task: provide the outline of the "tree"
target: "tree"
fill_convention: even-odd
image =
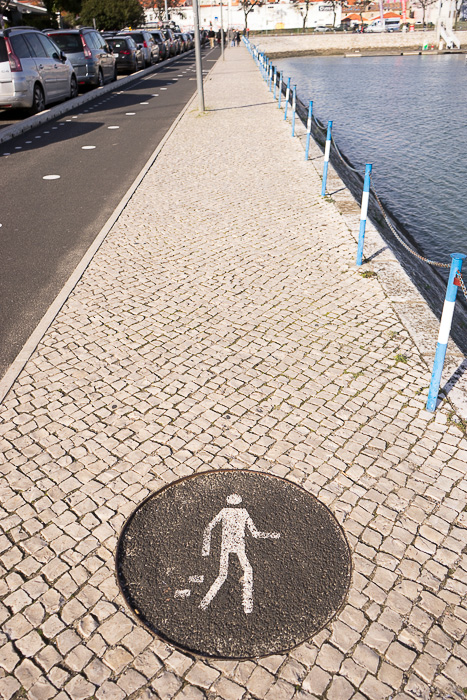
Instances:
[[[360,15],[361,24],[361,28],[363,29],[364,21],[363,17],[363,13],[366,12],[373,3],[373,0],[356,0],[358,1],[350,5],[350,3],[346,6],[355,11]],[[432,1],[438,1],[434,0]]]
[[[416,5],[421,7],[423,12],[422,18],[423,26],[424,28],[425,26],[426,9],[430,6],[437,2],[439,0],[417,0],[417,1]]]
[[[102,31],[117,30],[125,27],[138,26],[145,23],[144,12],[139,0],[84,0],[80,16],[80,20],[81,24],[91,26],[95,20],[97,28]]]
[[[144,9],[148,10],[149,9],[153,10],[160,21],[165,20],[165,9],[166,5],[169,15],[171,11],[178,15],[180,17],[184,18],[185,16],[180,7],[181,0],[141,0]]]
[[[10,3],[10,0],[0,0],[0,29],[4,29],[5,28],[3,16],[5,11],[7,11]]]
[[[248,25],[248,16],[255,8],[263,6],[265,4],[265,0],[239,0],[239,5],[243,10],[245,18],[245,30]]]
[[[309,9],[310,5],[313,0],[292,0],[291,4],[293,5],[294,9],[298,11],[301,16],[303,20],[303,30],[305,30],[306,26]]]
[[[333,16],[333,27],[337,26],[336,25],[336,22],[337,8],[341,6],[342,4],[342,0],[326,0],[326,5],[331,6],[332,6]]]

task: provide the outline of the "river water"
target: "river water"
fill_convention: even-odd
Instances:
[[[337,144],[353,164],[364,172],[365,163],[373,163],[372,183],[387,207],[402,223],[425,255],[439,261],[450,262],[449,254],[453,252],[467,253],[467,56],[447,55],[357,57],[306,57],[282,59],[274,62],[284,73],[284,80],[290,76],[302,101],[313,100],[313,113],[324,123],[333,119],[333,134]]]

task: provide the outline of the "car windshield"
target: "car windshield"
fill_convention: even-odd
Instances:
[[[73,34],[50,34],[49,35],[61,50],[65,53],[74,53],[83,52],[83,45],[79,34]]]
[[[5,43],[4,36],[0,37],[0,62],[4,62],[8,61],[8,56]]]

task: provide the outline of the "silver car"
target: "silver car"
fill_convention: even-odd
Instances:
[[[25,27],[13,27],[0,31],[0,108],[28,108],[32,114],[42,111],[48,104],[61,101],[76,96],[78,92],[77,80],[70,62],[53,41],[36,29]]]
[[[117,79],[116,59],[106,41],[98,31],[91,28],[84,27],[80,29],[54,30],[46,30],[45,32],[67,56],[73,66],[79,86],[99,87]]]

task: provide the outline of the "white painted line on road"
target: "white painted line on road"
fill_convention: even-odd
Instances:
[[[33,141],[29,140],[24,143],[28,144],[31,144],[32,142]]]
[[[117,126],[108,126],[107,128],[111,130],[114,129],[118,129],[121,127]]]
[[[187,598],[191,595],[191,590],[189,589],[178,589],[180,590],[175,590],[174,595],[175,598],[179,598],[182,599]]]
[[[41,139],[41,137],[42,136],[39,135],[35,136],[35,139]]]
[[[146,102],[140,102],[141,105],[147,105],[150,103]]]
[[[66,119],[66,122],[71,122],[71,119]]]
[[[74,115],[73,117],[72,115],[72,119],[77,119],[78,117],[78,115]]]
[[[1,155],[6,156],[8,156],[12,154],[9,152],[5,152]]]
[[[82,146],[82,150],[92,150],[96,148],[97,147],[93,145],[89,145],[87,146]]]
[[[53,175],[49,175],[43,176],[44,181],[45,180],[53,180],[60,179],[61,176],[60,175],[52,174]]]
[[[154,97],[158,97],[160,95],[158,94],[153,94],[150,96]]]
[[[44,131],[43,134],[50,134],[50,131]]]
[[[16,148],[15,146],[15,150],[22,150],[22,147],[21,146],[17,146]]]
[[[136,114],[135,112],[126,112],[128,113],[124,113],[128,116],[132,116]]]
[[[159,88],[162,90],[168,90],[166,89],[168,88],[164,87]]]

